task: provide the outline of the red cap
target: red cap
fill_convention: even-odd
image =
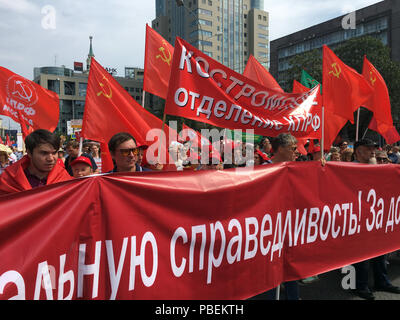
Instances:
[[[320,146],[315,146],[313,149],[312,153],[316,153],[321,152],[321,150]]]
[[[92,164],[90,159],[84,156],[81,156],[77,158],[70,164],[72,166],[78,163],[83,163],[88,164],[92,169]]]
[[[144,144],[140,144],[138,141],[136,144],[136,148],[141,148],[145,150],[148,149],[149,146]]]

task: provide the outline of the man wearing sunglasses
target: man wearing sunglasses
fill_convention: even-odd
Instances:
[[[111,172],[125,172],[148,171],[152,171],[142,167],[138,164],[138,160],[139,154],[141,148],[147,148],[147,146],[141,146],[137,145],[136,141],[132,135],[125,132],[121,132],[114,135],[110,140],[108,144],[109,150],[114,163],[114,170]]]

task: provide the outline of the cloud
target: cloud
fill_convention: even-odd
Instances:
[[[20,14],[27,14],[38,11],[38,7],[34,4],[33,3],[26,0],[0,0],[0,9],[3,9],[9,12]]]

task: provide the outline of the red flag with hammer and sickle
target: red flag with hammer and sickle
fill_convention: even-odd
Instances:
[[[373,96],[363,106],[375,114],[369,126],[369,129],[379,132],[384,137],[388,144],[393,144],[400,140],[400,136],[393,124],[391,109],[391,104],[387,86],[383,77],[370,61],[364,55],[363,76],[367,80],[374,90]]]
[[[168,91],[168,86],[171,70],[174,47],[155,31],[146,24],[146,39],[145,52],[144,77],[143,90],[165,99],[166,99]]]
[[[138,144],[145,145],[155,144],[151,141],[155,141],[158,137],[149,137],[147,141],[148,132],[153,129],[162,129],[163,122],[158,118],[140,106],[120,84],[92,57],[88,82],[85,109],[82,125],[81,137],[82,137],[100,142],[102,153],[102,173],[107,172],[113,169],[113,165],[107,144],[111,137],[118,132],[129,132],[135,139]],[[169,159],[168,149],[164,143],[159,147],[162,154],[166,154],[165,159],[159,161],[168,161],[168,164],[174,163]],[[169,138],[169,127],[165,125],[166,142]],[[177,170],[174,165],[169,167],[165,165],[165,169]],[[158,147],[158,142],[154,145]],[[150,146],[147,154],[152,147]],[[165,162],[158,163],[167,164]]]
[[[44,88],[37,84],[5,68],[0,67],[0,114],[8,116],[21,125],[22,131],[25,136],[34,130],[41,129],[45,129],[53,132],[57,126],[59,118],[59,99],[57,94]]]
[[[373,92],[372,88],[364,78],[364,77],[341,61],[328,46],[324,45],[323,48],[323,104],[326,109],[332,113],[340,116],[354,123],[354,112],[367,101],[368,101]]]

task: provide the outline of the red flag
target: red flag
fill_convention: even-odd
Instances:
[[[6,136],[6,144],[7,146],[11,146],[12,144],[8,134]]]
[[[59,99],[57,94],[44,88],[37,84],[0,66],[0,114],[8,116],[23,126],[29,125],[33,130],[42,129],[46,129],[52,132],[56,129],[59,118]],[[22,129],[23,134],[25,129]]]
[[[370,123],[368,128],[382,135],[388,144],[393,144],[399,141],[400,141],[400,136],[398,132],[394,126],[392,124],[391,126],[379,121],[374,117],[373,117]]]
[[[146,23],[146,38],[145,53],[144,74],[143,91],[149,92],[162,98],[166,99],[168,91],[168,86],[170,75],[173,55],[174,49],[172,45],[166,41],[166,40],[150,27]]]
[[[273,77],[267,70],[264,66],[261,65],[253,55],[250,55],[249,59],[246,65],[246,67],[243,73],[244,76],[260,84],[269,89],[277,91],[283,93],[284,91]]]
[[[177,37],[175,44],[175,50],[167,100],[165,108],[165,113],[211,124],[220,128],[249,130],[253,129],[255,134],[273,137],[285,132],[289,132],[297,137],[306,137],[321,138],[321,108],[313,104],[320,94],[318,86],[305,93],[298,94],[277,92],[269,89],[228,68],[197,49],[182,39]]]
[[[140,106],[123,88],[93,57],[92,59],[87,90],[85,109],[82,126],[81,136],[102,143],[102,171],[105,172],[112,170],[108,165],[112,163],[111,157],[105,147],[112,136],[119,132],[129,132],[136,140],[140,144],[147,144],[146,134],[152,129],[162,129],[162,121],[158,118]],[[164,142],[161,147],[163,157],[168,156],[166,147]],[[165,130],[167,141],[170,128],[165,125]],[[164,159],[159,160],[165,164],[169,159],[173,163],[169,158]],[[158,151],[158,143],[155,147]],[[157,135],[153,140],[157,139]],[[155,152],[153,147],[152,152]]]
[[[347,119],[344,118],[333,113],[329,110],[325,108],[324,111],[324,150],[326,151],[330,150],[331,147],[340,131],[345,125],[347,123]],[[293,87],[293,92],[299,93],[306,92],[310,89],[297,82],[299,81],[294,80]],[[321,95],[318,101],[319,104],[322,104],[323,97]]]
[[[373,66],[366,56],[364,56],[363,75],[373,89],[373,94],[369,100],[363,106],[375,114],[369,126],[370,129],[379,133],[384,137],[388,144],[393,144],[400,140],[400,136],[396,129],[393,125],[393,121],[391,111],[391,104],[388,89],[384,79],[377,69]]]
[[[0,144],[4,144],[3,140],[2,139],[0,135]]]
[[[372,88],[364,78],[364,77],[345,64],[329,49],[325,44],[323,47],[323,104],[327,111],[340,116],[354,123],[354,112],[367,101],[368,101],[372,94]]]

